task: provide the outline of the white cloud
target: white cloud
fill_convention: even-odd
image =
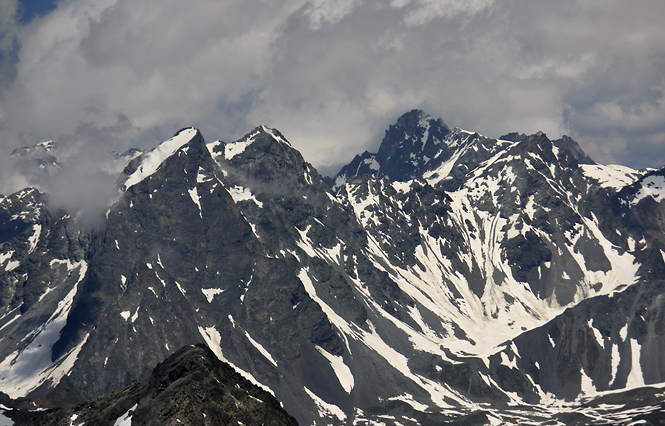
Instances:
[[[391,5],[399,9],[410,7],[406,14],[404,21],[408,26],[420,26],[440,18],[452,19],[462,15],[472,15],[489,9],[493,4],[495,0],[392,0]]]
[[[6,147],[52,139],[78,141],[82,150],[100,151],[138,146],[148,148],[185,126],[197,125],[207,139],[235,139],[262,123],[280,129],[308,160],[328,173],[363,150],[375,150],[387,126],[406,110],[421,108],[453,125],[496,137],[509,131],[534,132],[541,129],[554,138],[566,132],[603,158],[619,158],[631,165],[658,165],[657,150],[665,151],[663,114],[665,79],[665,1],[556,2],[427,0],[393,0],[389,2],[310,0],[213,1],[209,0],[65,0],[51,13],[19,29],[9,13],[0,13],[0,34],[15,34],[21,46],[16,63],[5,60],[0,79],[0,137]],[[3,11],[15,11],[15,1],[2,3]]]
[[[354,9],[356,5],[360,3],[360,0],[311,0],[305,10],[305,15],[309,18],[311,29],[316,30],[327,24],[334,24],[340,21]]]

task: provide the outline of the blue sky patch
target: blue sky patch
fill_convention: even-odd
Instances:
[[[36,17],[45,15],[56,8],[57,4],[57,0],[19,0],[19,22],[22,24],[26,24]]]

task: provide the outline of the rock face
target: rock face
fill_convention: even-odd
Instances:
[[[183,347],[157,366],[146,383],[132,381],[122,389],[105,396],[74,406],[43,411],[13,410],[4,413],[14,420],[16,425],[54,426],[64,424],[115,425],[122,424],[138,426],[195,425],[236,425],[297,426],[297,421],[283,410],[274,396],[246,380],[227,364],[222,362],[204,345]]]
[[[334,177],[325,181],[334,188],[338,188],[343,181],[354,176],[366,174],[371,174],[397,181],[404,181],[416,178],[425,171],[448,159],[451,153],[451,149],[443,143],[444,139],[451,131],[441,118],[435,119],[420,110],[413,110],[399,117],[397,122],[388,129],[377,153],[373,154],[366,152],[357,156]]]
[[[551,142],[546,135],[508,135],[497,140],[455,128],[416,110],[403,115],[388,131],[377,154],[362,154],[330,181],[323,178],[277,130],[260,126],[238,141],[206,143],[197,129],[182,129],[171,139],[131,160],[118,179],[119,194],[106,213],[101,228],[83,228],[73,216],[50,209],[45,195],[28,188],[0,200],[0,389],[11,397],[34,396],[76,400],[107,394],[135,380],[149,382],[152,369],[182,346],[204,342],[218,358],[229,362],[245,377],[270,390],[302,424],[380,422],[410,424],[473,423],[535,418],[502,409],[504,405],[571,400],[598,391],[628,389],[663,382],[661,296],[665,269],[665,171],[645,172],[593,163],[570,137]]]

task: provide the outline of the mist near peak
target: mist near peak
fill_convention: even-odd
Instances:
[[[123,170],[131,159],[136,156],[137,152],[125,152],[139,144],[138,136],[143,134],[132,126],[127,117],[119,117],[114,125],[102,127],[89,123],[80,125],[74,134],[63,136],[47,144],[43,142],[30,144],[20,147],[6,146],[0,158],[0,193],[9,194],[28,187],[33,187],[48,195],[48,207],[54,211],[64,210],[83,225],[95,227],[102,225],[105,211],[121,196],[117,182]],[[155,146],[156,142],[148,141]]]

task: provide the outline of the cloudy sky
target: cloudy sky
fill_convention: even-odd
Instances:
[[[127,149],[132,146],[150,148],[184,126],[198,126],[207,140],[236,140],[261,123],[278,129],[324,174],[330,174],[362,150],[376,150],[387,126],[405,111],[418,107],[449,124],[493,137],[512,131],[531,133],[541,130],[553,139],[568,133],[597,161],[641,168],[665,165],[665,2],[661,0],[569,0],[565,1],[491,0],[1,0],[0,9],[0,155],[12,148],[51,139],[72,145],[77,153]]]

